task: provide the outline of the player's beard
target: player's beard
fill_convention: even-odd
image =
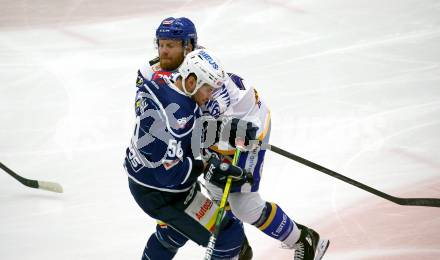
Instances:
[[[163,70],[172,71],[177,69],[183,61],[184,59],[183,53],[174,59],[170,57],[161,57],[160,60],[160,66]]]

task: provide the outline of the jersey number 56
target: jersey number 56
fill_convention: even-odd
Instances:
[[[174,139],[170,139],[168,144],[167,155],[169,158],[173,158],[176,157],[181,158],[183,155],[183,151],[181,147],[181,142]]]

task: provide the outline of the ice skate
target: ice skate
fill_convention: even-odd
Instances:
[[[294,260],[321,260],[326,251],[329,245],[329,240],[321,238],[317,232],[312,229],[306,227],[298,224],[299,229],[301,230],[301,234],[299,240],[294,246],[295,252],[294,256]]]

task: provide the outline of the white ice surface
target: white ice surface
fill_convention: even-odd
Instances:
[[[142,212],[130,195],[122,162],[132,130],[134,117],[133,105],[136,71],[143,62],[156,54],[152,44],[155,27],[167,16],[190,17],[198,27],[199,43],[217,52],[227,69],[252,82],[271,109],[272,121],[271,143],[379,189],[398,196],[408,188],[428,180],[440,180],[440,3],[436,1],[395,0],[259,1],[105,1],[52,1],[2,1],[0,5],[0,161],[28,178],[60,182],[66,193],[58,194],[26,188],[5,174],[0,174],[0,260],[54,259],[139,259],[147,238],[154,230],[155,222]],[[275,201],[296,220],[319,228],[320,222],[334,218],[347,207],[357,207],[356,202],[365,200],[380,201],[377,197],[269,152],[266,157],[261,193],[267,200]],[[279,244],[250,226],[245,226],[257,260],[270,250],[277,252]],[[204,250],[189,241],[175,259],[201,259]],[[362,251],[346,251],[345,260],[373,256],[377,259],[387,259],[387,252],[366,249]],[[440,197],[440,189],[419,196]],[[343,259],[330,251],[325,259]],[[440,245],[429,250],[438,257]],[[440,221],[440,209],[434,216],[425,216]]]

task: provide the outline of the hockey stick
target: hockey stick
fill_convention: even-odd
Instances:
[[[225,206],[230,193],[231,185],[232,181],[232,177],[228,177],[227,180],[223,193],[220,205],[218,209],[218,211],[215,222],[214,230],[209,240],[208,246],[207,246],[205,254],[204,260],[211,260],[217,237],[218,237],[220,231],[220,227],[223,217],[225,209]],[[233,160],[232,164],[235,165],[237,164],[239,156],[240,156],[240,150],[237,148],[235,151]]]
[[[267,144],[263,144],[264,148],[271,151],[307,166],[341,180],[352,185],[390,201],[400,205],[407,206],[419,206],[436,207],[440,207],[440,198],[403,198],[392,196],[383,192],[340,174],[322,166],[305,159],[296,155],[286,151],[273,145]]]
[[[63,192],[63,189],[61,185],[57,183],[51,182],[41,181],[28,179],[21,176],[16,173],[0,162],[0,168],[4,170],[6,172],[24,185],[32,188],[41,189],[54,192],[61,193]]]

